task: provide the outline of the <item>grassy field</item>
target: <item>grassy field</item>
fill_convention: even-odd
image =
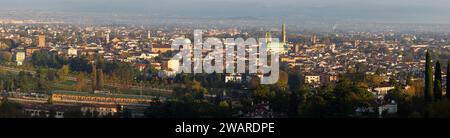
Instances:
[[[66,81],[58,83],[51,83],[50,85],[50,89],[55,90],[59,90],[76,91],[75,84],[76,86],[77,82],[69,80],[67,81]],[[118,90],[115,88],[111,86],[105,86],[105,89],[109,90],[113,93],[123,94],[140,95],[141,93],[140,89],[136,88],[122,88]],[[172,93],[168,92],[155,90],[147,89],[143,89],[142,91],[142,95],[156,96],[159,97],[170,97]],[[89,83],[87,87],[91,87],[91,85]]]

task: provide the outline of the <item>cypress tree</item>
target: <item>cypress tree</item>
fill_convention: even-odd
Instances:
[[[446,75],[447,73],[446,80],[446,95],[447,99],[449,99],[450,101],[450,60],[448,60],[447,71]]]
[[[424,96],[427,102],[428,101],[432,101],[433,95],[433,86],[432,69],[431,58],[429,53],[427,50],[426,54],[426,58],[425,73],[425,87]]]
[[[436,101],[441,99],[442,97],[442,80],[441,69],[441,65],[439,61],[437,61],[435,67],[434,86],[433,91],[434,89],[434,97]]]
[[[97,75],[97,69],[95,63],[92,68],[92,91],[98,90],[97,89],[97,84],[98,86],[97,82],[97,78],[98,80]]]
[[[103,83],[104,79],[103,81],[103,75],[104,77],[102,69],[98,69],[97,72],[98,72],[97,75],[97,89],[102,90],[103,89],[104,81]]]

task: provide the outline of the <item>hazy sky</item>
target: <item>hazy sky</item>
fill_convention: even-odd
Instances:
[[[73,12],[89,12],[115,14],[134,14],[158,16],[176,16],[199,17],[215,17],[219,18],[232,17],[249,17],[286,19],[313,20],[342,20],[363,21],[380,22],[435,23],[450,23],[450,0],[1,0],[0,10],[29,10],[50,11]]]

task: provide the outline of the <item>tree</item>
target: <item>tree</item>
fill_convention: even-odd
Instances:
[[[46,72],[42,69],[38,69],[36,73],[37,75],[38,82],[38,86],[37,86],[39,90],[43,90],[43,91],[47,90],[49,86],[48,85],[48,76]]]
[[[53,104],[53,98],[51,96],[49,99],[48,97],[47,103],[51,105]]]
[[[271,92],[268,86],[264,85],[260,85],[260,86],[256,88],[257,89],[253,91],[252,96],[253,97],[255,102],[257,103],[269,100],[269,99],[275,94]]]
[[[409,96],[413,97],[414,96],[422,96],[425,87],[424,86],[424,81],[422,80],[415,80],[414,82],[413,80],[409,86],[409,88],[405,90],[405,93]]]
[[[12,56],[12,54],[10,52],[6,51],[1,51],[0,54],[0,62],[4,63],[7,62],[11,62]]]
[[[347,116],[353,114],[356,109],[357,109],[357,106],[354,102],[355,97],[358,97],[354,94],[353,89],[353,87],[350,81],[351,80],[341,79],[336,86],[333,93],[336,98],[336,99],[331,102],[333,102],[335,106],[335,110],[336,116],[338,116],[342,117]]]
[[[0,50],[3,50],[8,51],[12,49],[12,48],[16,48],[17,46],[16,42],[12,39],[0,39]]]
[[[427,101],[432,101],[433,99],[433,85],[432,68],[431,57],[428,51],[427,50],[426,54],[425,75],[425,87],[424,96]]]
[[[260,84],[260,78],[256,76],[252,76],[250,79],[250,81],[248,83],[248,88],[251,89],[257,89]]]
[[[426,110],[428,111],[428,116],[426,117],[435,118],[449,118],[450,116],[450,101],[446,100],[443,100],[439,101],[429,104]]]
[[[54,69],[46,69],[47,79],[50,81],[58,81],[58,74],[56,70]]]
[[[382,75],[387,73],[386,69],[382,68],[377,68],[377,70],[375,72],[376,75]]]
[[[15,89],[14,84],[14,78],[12,74],[8,74],[0,73],[0,84],[1,84],[0,88],[1,88],[0,90],[13,91]]]
[[[288,84],[290,91],[290,95],[288,99],[289,99],[289,104],[287,112],[288,116],[293,117],[298,117],[299,105],[302,100],[303,95],[300,89],[300,87],[304,87],[301,85],[304,85],[302,81],[301,73],[298,71],[293,71],[289,72],[288,80]]]
[[[371,75],[370,77],[370,81],[373,86],[379,86],[383,83],[384,79],[384,77],[380,75],[374,74],[376,75]]]
[[[321,87],[321,88],[314,91],[308,92],[307,90],[301,90],[301,93],[309,92],[303,96],[300,95],[300,103],[299,113],[301,117],[340,117],[350,117],[356,114],[356,109],[367,109],[373,106],[373,102],[375,98],[373,94],[367,91],[368,90],[361,85],[353,82],[354,81],[342,76],[334,87],[330,85]],[[304,100],[302,99],[304,96]],[[369,115],[373,114],[366,114]]]
[[[449,58],[447,67],[447,71],[446,75],[447,73],[446,80],[446,96],[449,101],[450,99],[450,60]]]
[[[283,90],[276,85],[272,85],[272,87],[270,88],[269,102],[271,109],[275,112],[281,112],[286,113],[289,111],[290,107],[289,105],[290,103],[291,92],[286,90]]]
[[[276,84],[277,88],[281,89],[282,90],[286,90],[288,87],[288,73],[285,73],[287,72],[281,70],[279,73],[279,79],[277,83]]]
[[[202,99],[204,98],[204,94],[208,93],[207,92],[207,90],[202,86],[200,82],[194,80],[193,82],[189,84],[187,88],[188,88],[188,91],[192,92],[194,94],[194,98],[197,99]]]
[[[149,66],[146,68],[146,72],[149,74],[146,76],[151,77],[146,79],[149,80],[150,80],[152,76],[157,75],[158,71],[159,70],[156,70],[153,66]],[[177,74],[177,78],[179,75],[180,74]]]
[[[103,70],[102,69],[98,69],[97,72],[97,89],[102,90],[103,88],[104,83],[104,79]]]
[[[67,80],[67,76],[69,75],[70,69],[69,65],[63,65],[61,69],[58,69],[57,74],[58,78],[60,82],[63,82]]]
[[[231,112],[229,103],[226,101],[221,101],[218,106],[218,115],[216,116],[221,117],[229,117],[231,116]]]
[[[294,72],[290,72],[288,78],[288,84],[290,89],[293,90],[298,90],[300,86],[302,83],[302,77],[300,72],[298,72],[292,71]]]
[[[3,97],[0,103],[0,118],[19,118],[23,117],[23,113],[19,110],[22,108],[20,104],[15,102],[9,101],[7,97]]]
[[[35,79],[32,75],[32,74],[21,71],[17,76],[16,82],[15,84],[19,85],[16,87],[20,88],[20,90],[24,92],[28,92],[35,89],[34,88],[37,86]]]
[[[120,63],[120,62],[116,64],[114,69],[113,70],[112,74],[117,75],[118,80],[121,84],[126,86],[127,88],[133,80],[139,75],[139,70],[138,70],[130,64],[128,63]]]
[[[441,65],[439,61],[437,61],[436,64],[435,68],[434,85],[434,89],[433,87],[434,93],[434,99],[436,100],[440,100],[442,97],[442,82],[441,69]]]
[[[289,101],[288,112],[287,112],[290,117],[296,117],[298,116],[298,112],[300,101],[299,92],[296,90],[291,90],[291,95],[290,93]]]
[[[228,102],[226,101],[221,101],[219,104],[220,109],[221,108],[228,109],[230,108]]]
[[[394,90],[389,90],[387,94],[384,97],[385,102],[389,102],[394,101],[398,106],[398,112],[396,113],[397,117],[405,118],[416,117],[420,117],[424,109],[427,105],[424,100],[423,98],[416,96],[410,95],[403,89],[398,86],[396,86]],[[416,83],[419,85],[423,85],[423,83]]]
[[[55,69],[61,68],[64,63],[65,63],[65,59],[64,59],[53,53],[44,51],[37,51],[33,53],[31,59],[33,60],[31,60],[34,66],[39,67],[44,67],[57,68]]]
[[[68,63],[69,63],[70,70],[76,72],[85,72],[90,73],[92,70],[92,66],[86,58],[79,57],[75,57],[75,58],[70,59]]]
[[[173,89],[174,90],[173,94],[175,98],[180,99],[186,101],[196,100],[200,100],[204,99],[204,94],[208,93],[207,92],[207,90],[202,86],[200,82],[194,80],[194,81],[188,83],[182,86],[178,86]]]
[[[86,73],[82,72],[80,73],[76,76],[77,82],[76,86],[76,90],[82,92],[80,91],[85,91],[86,89],[87,77]]]
[[[98,80],[97,75],[97,69],[94,63],[92,70],[92,75],[91,73],[92,80],[91,78],[92,82],[92,91],[94,91],[98,89],[97,87],[98,83],[97,85],[97,78]]]

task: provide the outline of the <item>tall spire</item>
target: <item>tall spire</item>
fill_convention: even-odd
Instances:
[[[147,38],[150,39],[151,39],[151,33],[150,29],[147,33]]]
[[[109,44],[110,42],[110,35],[111,31],[110,30],[106,30],[105,34],[106,32],[105,36],[106,44]]]
[[[110,33],[108,32],[106,32],[106,38],[105,38],[107,45],[110,41]]]
[[[282,25],[282,30],[281,34],[282,38],[282,43],[285,44],[287,43],[286,28],[286,26],[284,22]]]
[[[265,37],[266,39],[266,43],[271,43],[272,39],[272,37],[270,31],[269,31],[267,33],[266,31]]]
[[[311,40],[312,44],[316,44],[317,40],[317,36],[318,35],[314,34],[311,36]]]

